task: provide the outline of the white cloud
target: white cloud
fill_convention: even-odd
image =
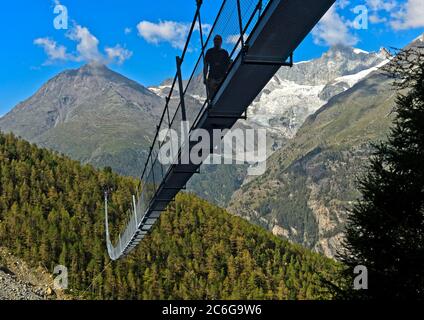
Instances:
[[[67,52],[67,48],[62,45],[58,45],[54,40],[47,38],[39,38],[34,40],[34,44],[43,48],[48,57],[47,64],[59,61],[93,62],[103,63],[106,64],[115,63],[122,64],[132,56],[132,52],[124,48],[119,44],[113,47],[106,47],[103,54],[99,49],[100,41],[90,32],[88,28],[79,25],[75,25],[67,34],[68,38],[76,43],[76,51],[71,54]]]
[[[395,0],[366,0],[366,5],[373,11],[379,11],[384,10],[382,11],[390,12],[398,6],[397,1]]]
[[[391,23],[392,28],[396,30],[401,30],[413,28],[417,28],[424,27],[424,0],[409,0],[401,6],[400,10],[393,14],[393,20]]]
[[[87,27],[84,27],[75,23],[73,27],[66,33],[66,37],[76,43],[75,51],[68,53],[68,49],[63,45],[58,45],[57,42],[47,37],[35,39],[34,44],[43,48],[48,57],[46,64],[50,64],[59,61],[96,62],[106,64],[115,63],[122,64],[131,57],[133,53],[118,44],[113,47],[106,47],[102,53],[99,48],[100,42],[90,31]],[[52,0],[54,5],[61,5],[61,0]],[[131,28],[125,28],[125,34],[131,33]]]
[[[171,21],[161,21],[158,23],[154,23],[147,21],[141,21],[137,26],[138,31],[139,35],[149,43],[154,44],[158,44],[162,42],[168,42],[175,48],[181,49],[184,46],[188,32],[189,32],[190,26],[188,23],[183,23]]]
[[[103,58],[98,49],[99,44],[99,40],[95,36],[91,34],[88,28],[80,26],[81,25],[76,25],[68,35],[71,40],[78,42],[76,49],[78,53],[77,60],[84,61],[92,62],[93,61],[97,61],[102,62]]]
[[[366,4],[372,13],[370,16],[370,22],[376,24],[389,22],[390,26],[395,30],[400,30],[424,27],[424,0],[407,0],[403,1],[389,0],[366,0]],[[390,21],[383,15],[387,15],[390,17]]]
[[[327,45],[332,46],[342,44],[342,45],[351,46],[355,45],[360,41],[356,36],[352,34],[349,28],[351,22],[345,20],[340,16],[336,10],[337,6],[333,5],[330,9],[324,16],[319,23],[312,32],[313,37],[316,44],[321,45]]]
[[[118,64],[122,64],[132,56],[133,54],[132,52],[124,48],[122,48],[119,44],[114,47],[109,48],[105,48],[106,56],[107,54],[108,61],[117,61]]]
[[[225,38],[225,43],[231,45],[236,45],[237,43],[240,39],[240,34],[233,34],[235,35],[230,35]],[[247,39],[249,36],[249,34],[245,34],[244,37],[244,39]]]
[[[188,34],[190,30],[191,24],[182,22],[170,21],[159,21],[158,23],[154,23],[149,21],[141,21],[137,26],[138,33],[140,37],[141,37],[149,43],[157,45],[161,43],[169,43],[173,47],[178,49],[182,49],[186,42]],[[202,30],[204,37],[210,32],[211,28],[210,24],[202,24]],[[193,31],[199,31],[199,27],[197,25]]]
[[[240,34],[236,34],[234,35],[230,35],[225,39],[225,43],[235,45],[239,41],[241,37],[240,38]]]
[[[47,38],[38,38],[34,40],[34,44],[43,48],[48,57],[48,63],[50,63],[56,60],[60,60],[65,61],[70,59],[70,55],[67,54],[67,48],[62,45],[58,45],[54,40]]]
[[[212,29],[212,25],[208,24],[202,24],[202,31],[203,35],[205,38],[206,40],[206,38],[209,34]],[[195,31],[199,31],[198,25],[196,25],[195,30]]]
[[[373,24],[387,23],[388,19],[382,15],[388,15],[386,14],[392,15],[394,11],[398,8],[398,4],[396,0],[366,0],[366,5],[369,9],[370,13],[369,17],[369,21]]]
[[[373,14],[369,16],[369,21],[374,24],[384,23],[387,22],[387,18],[383,17],[381,17],[377,14]]]
[[[350,1],[348,0],[338,0],[337,4],[339,8],[343,9],[350,5]]]

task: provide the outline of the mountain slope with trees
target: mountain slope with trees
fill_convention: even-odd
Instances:
[[[375,150],[368,166],[367,173],[360,178],[360,189],[362,196],[349,213],[346,239],[340,257],[347,267],[344,275],[352,275],[356,266],[362,265],[367,268],[368,290],[354,291],[348,285],[340,297],[353,298],[391,300],[395,299],[410,300],[424,300],[424,150],[424,50],[409,49],[399,53],[386,70],[395,80],[395,87],[407,91],[396,96],[395,120],[387,141],[373,145]]]
[[[268,160],[266,173],[243,186],[240,190],[235,193],[229,206],[229,211],[241,216],[270,230],[275,234],[284,237],[330,256],[334,256],[342,238],[346,219],[346,210],[360,195],[355,186],[355,178],[363,169],[363,164],[372,152],[368,142],[384,138],[390,126],[391,120],[391,112],[395,98],[395,92],[391,87],[389,79],[377,71],[346,92],[335,97],[326,105],[308,119],[298,132],[297,136]]]
[[[68,268],[70,289],[75,298],[118,299],[288,299],[331,299],[331,294],[321,287],[321,277],[330,278],[338,268],[337,264],[333,261],[276,237],[262,229],[188,194],[181,194],[176,201],[162,217],[152,233],[128,259],[111,263],[105,249],[104,231],[103,190],[107,187],[115,190],[111,198],[111,219],[115,236],[121,224],[120,220],[130,204],[129,200],[136,183],[133,179],[120,177],[107,169],[100,171],[32,145],[9,134],[0,134],[0,243],[33,266],[42,265],[51,270],[60,263]]]

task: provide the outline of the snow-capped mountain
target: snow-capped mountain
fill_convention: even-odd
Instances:
[[[292,68],[283,67],[275,75],[250,107],[248,113],[248,120],[240,122],[245,127],[264,128],[268,129],[270,140],[270,153],[280,148],[283,143],[294,136],[307,117],[315,112],[333,97],[351,88],[358,82],[374,71],[389,58],[389,53],[383,48],[378,52],[370,53],[360,49],[342,46],[335,46],[318,58],[313,60],[296,63]],[[200,80],[193,82],[199,85],[194,85],[188,91],[195,100],[204,100],[204,89]],[[165,97],[169,92],[172,81],[167,79],[160,86],[148,88],[159,96]]]
[[[384,49],[374,53],[369,53],[359,49],[341,46],[337,46],[332,48],[318,59],[297,63],[291,68],[281,68],[258,97],[249,110],[249,123],[254,126],[265,127],[274,132],[279,132],[284,138],[292,138],[308,116],[315,112],[333,97],[349,89],[383,64],[388,61],[388,52]]]

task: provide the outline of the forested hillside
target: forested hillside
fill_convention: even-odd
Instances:
[[[329,294],[321,288],[320,277],[330,278],[337,266],[333,261],[273,236],[269,233],[188,194],[181,194],[151,234],[128,259],[111,264],[105,249],[104,236],[103,191],[106,186],[115,189],[111,200],[112,220],[126,210],[135,181],[115,175],[109,170],[100,171],[46,150],[40,149],[10,134],[4,135],[0,133],[0,243],[32,265],[44,265],[51,271],[57,263],[68,267],[70,288],[75,298],[124,299],[229,299],[307,299],[332,298]]]

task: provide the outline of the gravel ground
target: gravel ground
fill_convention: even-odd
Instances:
[[[31,284],[25,282],[16,278],[16,276],[8,272],[0,271],[0,300],[42,300],[46,299],[46,291],[43,289],[35,287]]]
[[[53,289],[53,277],[43,268],[31,268],[22,260],[16,257],[5,248],[0,248],[0,300],[41,300],[62,299],[66,299],[65,295],[61,292],[55,292]]]

